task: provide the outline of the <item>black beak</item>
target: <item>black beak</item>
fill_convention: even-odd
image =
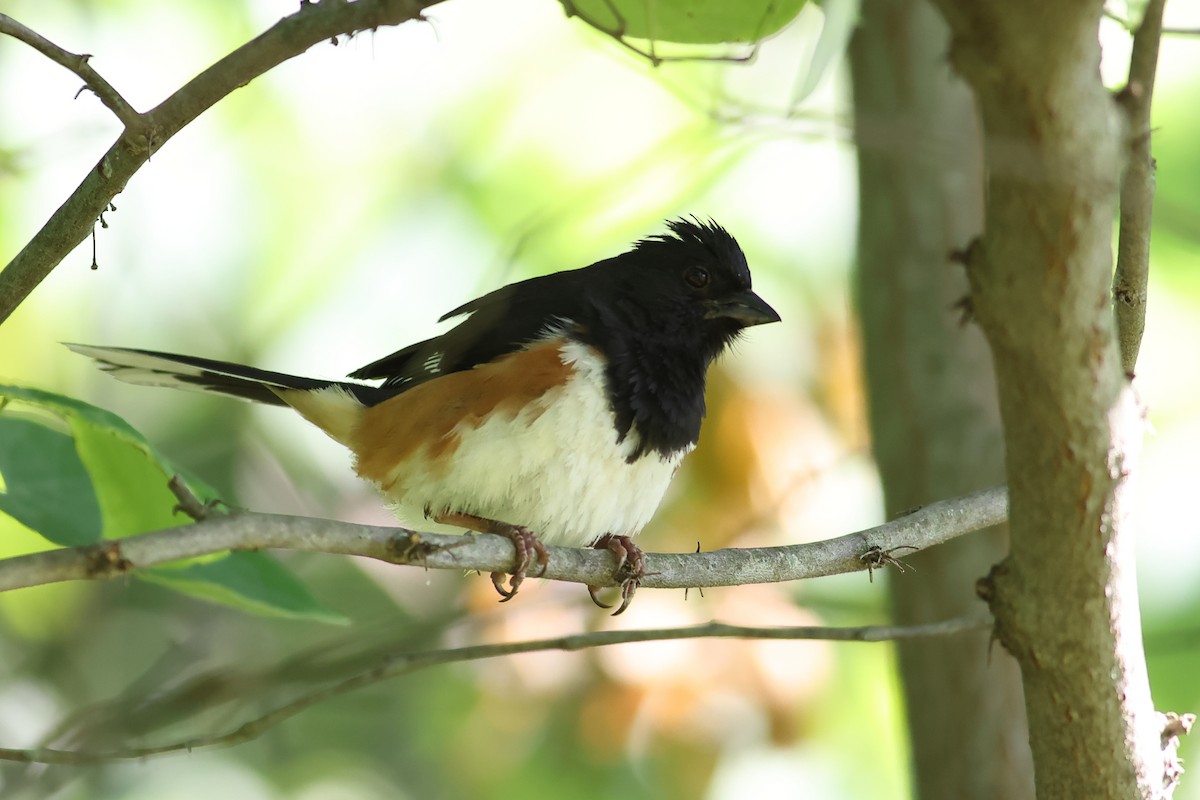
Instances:
[[[747,290],[730,296],[709,302],[709,308],[705,315],[706,319],[721,318],[735,320],[745,327],[781,321],[780,317],[776,311],[752,291]]]

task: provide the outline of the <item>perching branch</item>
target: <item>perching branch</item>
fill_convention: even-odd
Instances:
[[[75,71],[125,125],[124,131],[74,191],[30,241],[0,273],[0,324],[33,290],[91,232],[99,216],[153,152],[218,101],[279,64],[302,53],[320,42],[421,18],[422,11],[439,0],[330,0],[320,1],[301,2],[299,10],[209,67],[150,111],[138,114],[87,63],[87,56],[75,56],[9,18],[0,16],[0,31],[27,42],[55,61]]]
[[[212,517],[191,525],[77,547],[49,551],[0,560],[0,591],[72,580],[106,579],[173,561],[232,550],[285,549],[364,556],[392,563],[439,569],[511,571],[515,554],[509,539],[490,535],[435,535],[398,528],[359,525],[322,519],[250,513]],[[1005,521],[1008,495],[1002,487],[928,505],[883,525],[830,540],[790,546],[720,550],[685,554],[648,553],[643,588],[711,587],[787,581],[876,568],[888,562],[888,553],[899,548],[919,550]],[[610,553],[587,549],[551,547],[545,578],[601,586],[613,586],[614,559]]]
[[[1134,35],[1127,85],[1118,97],[1126,113],[1129,136],[1129,149],[1120,192],[1120,223],[1116,266],[1112,286],[1122,366],[1127,377],[1133,377],[1145,324],[1155,166],[1151,153],[1150,111],[1157,66],[1165,0],[1148,0],[1142,21]]]
[[[0,760],[28,763],[63,764],[86,764],[122,759],[136,759],[208,747],[232,746],[255,738],[271,727],[327,699],[389,679],[437,665],[486,659],[523,653],[552,650],[575,651],[623,643],[703,638],[736,638],[790,640],[824,640],[873,642],[950,635],[985,629],[990,625],[990,620],[978,618],[959,618],[931,624],[907,626],[872,626],[853,628],[800,627],[748,627],[714,622],[690,627],[615,631],[600,631],[532,641],[480,645],[451,649],[389,655],[376,665],[344,680],[305,694],[265,714],[224,732],[161,745],[96,752],[48,748],[20,749],[0,748]]]

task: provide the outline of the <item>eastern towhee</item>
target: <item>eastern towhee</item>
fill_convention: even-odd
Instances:
[[[464,529],[508,536],[516,549],[517,565],[506,590],[501,572],[491,578],[505,601],[515,594],[535,556],[544,573],[547,557],[543,544],[604,547],[615,554],[624,612],[644,572],[642,553],[630,540],[652,517],[683,457],[696,446],[705,410],[704,391],[708,365],[748,326],[778,321],[780,316],[752,290],[747,260],[735,239],[719,225],[692,220],[668,221],[671,233],[640,240],[626,253],[584,267],[510,284],[461,306],[440,318],[467,317],[449,332],[409,346],[349,374],[353,379],[382,381],[379,385],[298,377],[215,360],[133,349],[69,345],[123,381],[217,393],[292,408],[354,453],[356,473],[377,485],[405,523],[436,531],[460,532]]]

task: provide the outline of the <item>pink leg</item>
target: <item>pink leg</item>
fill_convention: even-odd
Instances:
[[[614,579],[619,583],[622,601],[613,616],[621,615],[629,606],[642,578],[646,575],[644,552],[628,536],[607,534],[596,541],[592,546],[597,549],[605,549],[613,553],[617,560],[617,565],[614,571]],[[611,609],[611,605],[598,600],[597,593],[601,587],[588,585],[588,590],[592,600],[597,606]]]
[[[514,545],[516,561],[507,590],[504,586],[505,572],[493,572],[490,577],[494,586],[502,598],[501,602],[506,602],[514,597],[527,575],[527,571],[534,555],[540,568],[537,577],[544,576],[548,562],[548,553],[534,532],[525,527],[483,518],[474,515],[454,512],[447,512],[431,517],[435,522],[465,528],[479,532],[499,535],[508,538]]]

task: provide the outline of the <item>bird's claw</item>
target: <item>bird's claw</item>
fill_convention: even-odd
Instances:
[[[501,596],[501,602],[506,602],[512,599],[527,576],[530,564],[536,556],[536,561],[540,568],[535,577],[545,576],[548,564],[548,553],[545,547],[531,530],[522,526],[503,525],[496,528],[493,532],[510,539],[513,543],[516,554],[516,562],[506,589],[504,585],[505,572],[494,572],[490,575],[493,585]]]
[[[613,608],[613,605],[603,601],[598,597],[598,593],[603,587],[588,584],[587,587],[588,592],[591,599],[596,606],[605,609]]]
[[[592,546],[597,549],[604,549],[613,553],[618,563],[613,574],[620,589],[621,603],[612,616],[620,615],[628,608],[640,584],[641,578],[646,576],[644,552],[626,536],[604,535]],[[604,609],[612,608],[612,604],[602,602],[596,594],[603,587],[588,585],[588,593],[595,605]]]

